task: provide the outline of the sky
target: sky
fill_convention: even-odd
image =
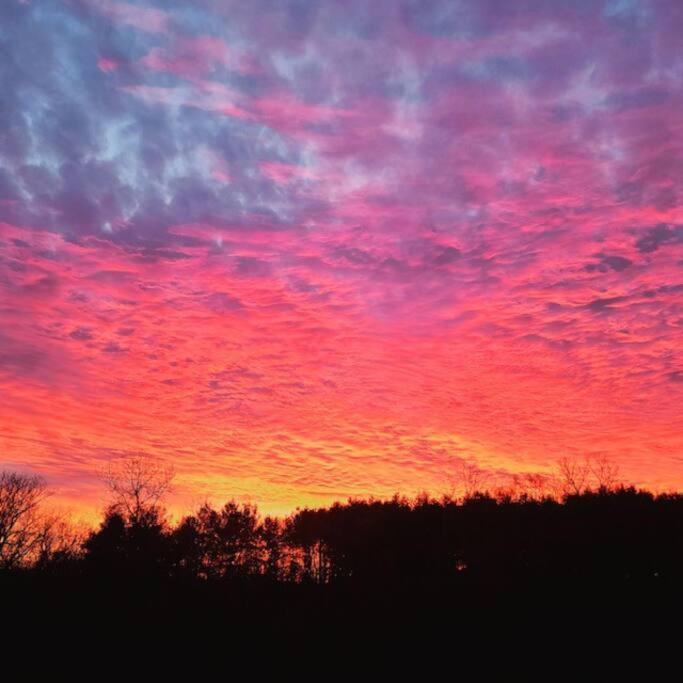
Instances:
[[[44,474],[59,503],[87,512],[101,509],[106,498],[101,476],[109,461],[141,453],[173,465],[177,475],[169,504],[179,509],[235,497],[277,514],[358,496],[445,492],[463,461],[495,476],[552,472],[560,458],[603,456],[617,463],[624,480],[658,490],[683,489],[683,4],[678,0],[327,0],[229,1],[2,0],[0,12],[0,466]]]

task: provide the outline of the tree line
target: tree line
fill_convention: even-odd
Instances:
[[[482,472],[467,464],[458,475],[462,493],[434,498],[425,494],[412,499],[397,495],[388,500],[351,500],[326,507],[299,509],[284,519],[260,515],[255,505],[229,501],[218,508],[207,503],[175,524],[169,523],[162,503],[173,478],[173,471],[143,457],[120,460],[105,476],[112,497],[98,528],[87,532],[73,531],[63,519],[40,512],[49,492],[41,477],[9,472],[0,473],[0,569],[58,575],[86,576],[117,580],[195,581],[226,585],[234,582],[339,585],[419,584],[511,586],[549,579],[607,581],[614,585],[662,583],[683,578],[683,496],[671,493],[658,495],[618,483],[615,467],[605,461],[561,461],[557,478],[545,482],[531,476],[495,490],[487,488]]]

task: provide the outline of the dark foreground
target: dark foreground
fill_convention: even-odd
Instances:
[[[559,674],[575,680],[616,680],[619,667],[646,666],[645,680],[656,680],[652,668],[677,657],[680,651],[681,587],[680,581],[634,582],[539,580],[492,585],[466,579],[449,582],[314,585],[233,581],[218,583],[192,580],[137,581],[17,574],[2,579],[3,620],[11,624],[17,643],[5,636],[5,647],[52,644],[58,651],[94,653],[113,668],[132,658],[136,664],[124,667],[139,673],[139,659],[154,667],[208,666],[225,672],[225,667],[265,667],[310,674],[381,675],[417,666],[421,677],[443,675],[458,679],[474,669],[478,680],[564,680]]]
[[[499,659],[503,651],[530,658],[552,653],[567,665],[596,651],[622,662],[640,653],[647,639],[663,645],[679,635],[683,602],[683,499],[677,495],[657,496],[630,488],[588,492],[558,500],[508,499],[476,494],[464,501],[358,501],[322,510],[303,510],[284,522],[259,520],[254,509],[232,503],[217,511],[207,507],[171,528],[152,510],[137,518],[112,509],[76,553],[53,553],[29,567],[0,571],[0,596],[3,620],[16,633],[43,634],[79,633],[102,638],[104,633],[114,633],[140,645],[157,636],[222,640],[222,648],[235,654],[256,644],[266,652],[274,642],[294,653],[309,648],[392,648],[395,655],[410,655],[419,640],[437,653],[466,658],[484,646]]]

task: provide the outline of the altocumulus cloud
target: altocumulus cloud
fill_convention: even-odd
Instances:
[[[674,454],[683,446],[675,392],[680,392],[682,227],[680,122],[683,14],[676,0],[607,0],[588,3],[465,1],[340,2],[47,0],[36,2],[5,1],[0,8],[0,76],[5,87],[0,112],[0,409],[10,425],[0,436],[14,463],[40,464],[59,487],[92,492],[92,474],[113,452],[146,451],[174,461],[179,471],[178,504],[200,494],[251,496],[275,511],[346,495],[441,489],[452,459],[466,457],[495,472],[546,471],[556,456],[603,452],[618,458],[628,478],[653,485],[681,485],[683,474]],[[75,447],[88,454],[65,468]]]

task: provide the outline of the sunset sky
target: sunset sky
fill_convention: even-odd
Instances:
[[[0,19],[0,467],[40,472],[55,490],[55,501],[86,513],[100,510],[106,497],[100,476],[107,463],[130,453],[147,453],[174,465],[177,475],[170,505],[174,510],[234,497],[275,513],[356,496],[445,492],[459,461],[496,473],[550,472],[558,458],[604,454],[618,463],[625,480],[657,489],[683,488],[683,7],[681,0],[324,0],[165,0],[123,3],[112,0],[1,0]]]

